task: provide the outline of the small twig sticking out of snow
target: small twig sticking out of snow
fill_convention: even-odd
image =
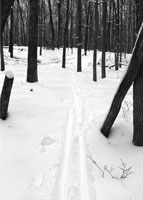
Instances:
[[[128,177],[130,175],[134,173],[134,172],[131,171],[132,167],[127,167],[126,163],[123,162],[121,158],[121,166],[122,164],[121,168],[119,165],[119,170],[120,168],[122,172],[122,176],[121,174],[120,179],[124,179]]]
[[[102,173],[102,177],[106,176],[105,175],[105,171],[114,179],[118,180],[127,178],[128,176],[134,173],[134,172],[131,171],[132,167],[127,167],[127,164],[120,159],[121,161],[121,166],[118,166],[121,171],[122,172],[120,176],[113,175],[113,171],[115,170],[114,166],[112,164],[109,168],[109,165],[104,165],[104,172],[99,165],[97,163],[92,157],[92,156],[87,155],[87,156],[100,171]]]
[[[91,160],[96,167],[101,171],[102,175],[103,178],[104,176],[104,172],[99,166],[96,161],[92,158],[93,157],[88,155],[87,157]]]
[[[114,169],[112,164],[110,168],[109,169],[108,165],[106,165],[104,166],[104,170],[108,172],[108,173],[113,179],[117,179],[117,180],[121,179],[125,179],[126,178],[130,175],[134,173],[134,172],[131,171],[132,167],[127,167],[127,164],[125,163],[121,160],[121,166],[119,166],[119,168],[122,172],[120,176],[121,177],[118,177],[114,175],[113,175],[112,171],[113,172],[115,168]]]
[[[110,168],[109,169],[108,165],[105,165],[104,168],[105,172],[106,170],[110,176],[114,179],[120,180],[119,179],[118,177],[113,175],[112,173],[115,169],[115,167],[114,169],[112,164]]]

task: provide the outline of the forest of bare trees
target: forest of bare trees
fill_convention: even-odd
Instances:
[[[62,47],[64,44],[64,35],[66,19],[68,22],[67,39],[67,47],[77,47],[78,43],[78,25],[79,27],[78,18],[79,11],[78,5],[81,4],[80,8],[81,10],[80,15],[81,13],[82,47],[89,50],[94,48],[93,44],[95,33],[95,28],[94,24],[95,20],[95,3],[98,2],[98,23],[99,27],[98,36],[98,48],[100,49],[104,47],[102,38],[105,39],[105,45],[107,51],[116,51],[117,54],[121,52],[131,52],[138,31],[143,20],[143,2],[140,0],[133,1],[133,0],[128,1],[122,0],[106,0],[102,1],[86,0],[77,1],[73,0],[69,0],[69,4],[68,15],[66,13],[66,7],[68,1],[64,0],[40,0],[38,6],[39,10],[38,19],[38,45],[42,45],[47,48]],[[28,38],[29,16],[29,7],[30,2],[22,0],[15,0],[13,8],[13,44],[18,45],[28,45]],[[10,16],[6,23],[5,28],[3,35],[4,45],[9,45],[10,40],[11,18]],[[104,26],[105,32],[103,29]],[[68,21],[66,18],[68,17]]]
[[[93,80],[96,81],[96,49],[102,50],[102,78],[106,78],[106,51],[115,52],[115,71],[121,66],[123,53],[131,53],[134,45],[137,34],[143,20],[143,2],[140,0],[133,1],[133,0],[128,1],[122,0],[103,0],[105,1],[97,0],[77,0],[79,1],[71,0],[42,0],[37,3],[38,31],[37,39],[38,37],[37,45],[40,46],[40,56],[42,53],[42,47],[50,49],[63,47],[63,62],[62,67],[65,68],[66,52],[66,48],[78,47],[78,52],[77,71],[82,71],[81,50],[83,47],[86,55],[88,50],[93,50],[94,48]],[[1,42],[3,40],[3,45],[8,46],[12,58],[13,56],[13,50],[12,46],[15,45],[28,46],[28,42],[30,26],[29,22],[30,14],[30,1],[16,0],[11,2],[12,7],[7,10],[5,16],[10,17],[2,25],[3,36],[1,36]],[[2,7],[6,5],[6,2],[2,3]]]
[[[2,11],[1,18],[1,70],[4,71],[3,46],[9,46],[9,50],[11,58],[13,57],[13,45],[22,46],[28,46],[28,57],[27,82],[38,82],[37,65],[37,53],[42,54],[42,47],[53,50],[56,48],[63,48],[62,68],[66,68],[66,48],[77,48],[77,72],[82,72],[82,49],[84,49],[84,53],[86,57],[88,50],[93,50],[93,81],[97,81],[97,74],[96,70],[97,60],[97,50],[102,51],[101,68],[101,78],[106,78],[106,52],[114,52],[115,58],[115,62],[113,66],[117,70],[122,66],[122,55],[126,56],[126,53],[131,53],[135,44],[137,37],[137,35],[143,21],[143,0],[131,0],[127,1],[123,0],[68,0],[31,0],[27,1],[21,0],[13,0],[9,1],[2,1],[1,7]],[[134,85],[135,115],[134,123],[138,125],[139,133],[142,129],[139,124],[138,111],[143,106],[136,106],[142,103],[139,101],[138,94],[138,88],[142,86],[142,77],[138,75],[139,71],[134,71],[135,61],[141,75],[143,70],[140,70],[141,63],[138,50],[132,55],[136,60],[131,62],[131,74],[128,79],[125,77],[125,83],[117,101],[119,104],[115,107],[119,109],[113,113],[118,113],[120,108],[121,101],[119,99],[125,96],[123,91],[125,90],[125,94],[130,86],[134,81]],[[104,135],[108,136],[111,127],[115,119],[114,118],[106,132],[106,123],[102,126],[102,131]],[[134,136],[134,143],[139,143],[139,140],[135,138],[141,138],[138,136]],[[140,42],[138,48],[142,53],[142,42]],[[40,46],[40,52],[37,52],[37,46]],[[132,65],[133,67],[133,73],[134,75],[132,79]],[[140,41],[143,40],[141,32]],[[125,88],[126,80],[127,82],[127,90]],[[142,141],[139,145],[143,145],[143,138]],[[117,117],[112,114],[112,117]],[[114,102],[113,104],[113,111],[114,109]],[[138,134],[136,130],[134,131]],[[143,112],[142,108],[141,113]]]

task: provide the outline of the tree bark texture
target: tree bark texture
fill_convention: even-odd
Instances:
[[[1,63],[1,65],[0,68],[1,66],[0,70],[3,71],[5,70],[4,58],[3,51],[3,35],[1,34],[0,47],[0,57],[1,61],[0,59]]]
[[[118,89],[113,99],[110,109],[106,118],[101,129],[101,133],[102,132],[104,136],[108,137],[110,133],[110,130],[120,110],[122,102],[130,87],[135,80],[139,72],[141,65],[142,60],[143,42],[143,23],[142,25],[139,32],[134,48],[131,59],[129,64],[128,69],[121,83],[120,84]]]
[[[120,28],[119,23],[119,0],[117,0],[117,4],[116,5],[114,1],[113,3],[114,5],[115,19],[115,24],[116,22],[115,27],[116,27],[115,30],[115,40],[116,44],[115,51],[115,70],[118,70],[119,66],[119,47],[120,43],[119,39],[120,39],[119,35],[120,31],[119,33],[119,26]]]
[[[102,5],[103,3],[103,7],[102,20],[103,27],[102,28],[102,65],[101,70],[102,78],[105,78],[106,76],[106,68],[105,64],[106,56],[106,40],[107,42],[106,35],[106,24],[107,10],[107,0],[103,0]]]
[[[37,49],[38,31],[38,0],[30,0],[30,8],[29,25],[29,35],[28,52],[28,61],[27,78],[27,82],[36,82],[38,81],[37,66]]]
[[[10,42],[9,47],[10,57],[13,58],[13,8],[11,8],[11,11],[10,18],[11,16],[10,20],[10,24],[11,22],[10,27]]]
[[[88,43],[88,36],[89,24],[90,12],[90,8],[91,2],[88,2],[88,7],[86,15],[86,22],[85,35],[84,47],[85,55],[87,55]]]
[[[50,18],[50,22],[52,37],[52,50],[54,50],[55,46],[55,33],[53,20],[52,11],[51,4],[51,0],[48,0],[49,8]]]
[[[94,39],[94,46],[93,61],[93,81],[97,81],[97,56],[98,42],[98,0],[96,0],[95,5],[95,12],[94,10],[95,14],[95,17],[94,22],[95,20],[94,27],[94,32],[95,30]]]
[[[7,115],[9,103],[11,91],[13,83],[14,78],[13,76],[9,77],[6,75],[5,78],[3,87],[0,100],[0,118],[4,120],[7,118]]]
[[[78,8],[78,12],[77,15],[78,13],[77,19],[78,17],[78,37],[77,52],[77,72],[81,72],[82,71],[82,67],[81,64],[82,66],[81,61],[82,63],[81,58],[82,43],[82,5],[81,0],[78,0],[78,6],[77,4]]]
[[[43,8],[44,10],[43,0],[41,3],[41,6],[39,6],[39,20],[40,26],[39,30],[40,28],[39,33],[39,43],[40,49],[39,54],[41,57],[42,53],[43,39],[43,24],[44,26],[43,17],[44,19],[43,14]]]
[[[13,7],[14,0],[1,0],[1,33],[3,33],[7,19],[10,13],[11,7],[12,5]]]
[[[24,20],[23,13],[19,0],[17,0],[19,14],[20,14],[21,28],[21,32],[22,30],[21,34],[22,44],[25,46],[27,44],[25,30],[25,24]]]
[[[133,139],[133,143],[138,146],[143,146],[143,39],[142,41],[142,61],[140,65],[140,69],[136,78],[134,82],[133,89],[133,120],[134,130]]]
[[[10,14],[11,6],[13,6],[14,0],[1,0],[1,18],[0,29],[1,39],[0,44],[1,42],[0,46],[0,50],[1,50],[0,54],[1,60],[1,71],[4,71],[4,64],[3,49],[3,37],[2,35],[4,31],[5,25],[7,21],[9,14]]]
[[[65,23],[64,32],[64,39],[63,43],[64,41],[63,49],[63,53],[62,64],[62,68],[65,68],[66,62],[66,49],[68,37],[68,30],[69,16],[69,0],[67,0],[66,15]]]
[[[61,45],[61,0],[59,0],[58,5],[58,36],[57,47],[59,48]]]

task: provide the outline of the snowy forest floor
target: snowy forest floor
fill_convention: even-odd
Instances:
[[[0,200],[139,200],[143,199],[143,159],[142,161],[143,148],[133,146],[132,141],[133,130],[132,123],[132,87],[129,91],[123,103],[119,114],[112,129],[111,135],[107,140],[100,132],[100,128],[107,113],[116,90],[126,69],[125,65],[117,71],[112,68],[107,67],[107,79],[101,79],[101,53],[98,51],[98,82],[92,82],[92,51],[88,52],[88,56],[82,56],[83,72],[79,73],[76,72],[76,49],[74,49],[72,55],[71,50],[67,50],[67,60],[66,69],[61,68],[62,50],[43,50],[43,55],[38,57],[38,83],[26,83],[27,63],[27,47],[14,47],[14,59],[9,58],[8,49],[4,48],[6,70],[12,70],[14,74],[14,82],[10,102],[8,119],[5,121],[0,120]],[[107,52],[106,65],[110,66],[114,64],[114,55]],[[0,90],[2,87],[5,73],[0,71]],[[130,54],[122,61],[127,64],[130,58]]]

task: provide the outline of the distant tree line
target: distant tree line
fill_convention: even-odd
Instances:
[[[21,0],[10,0],[7,5],[11,5],[7,11],[7,6],[5,6],[4,14],[8,16],[10,13],[10,17],[4,23],[4,31],[3,36],[1,33],[1,52],[2,50],[2,45],[9,45],[9,51],[12,58],[13,56],[13,44],[28,46],[31,44],[31,48],[29,47],[32,51],[32,42],[35,48],[34,53],[36,51],[37,45],[40,46],[40,56],[42,53],[42,47],[51,48],[63,48],[63,54],[62,67],[65,68],[66,60],[66,47],[70,48],[77,47],[77,72],[82,72],[82,63],[81,50],[84,49],[84,54],[87,55],[87,50],[94,50],[93,61],[93,80],[97,81],[96,73],[97,57],[97,49],[102,51],[101,68],[101,77],[106,78],[106,51],[114,52],[115,58],[115,70],[118,70],[122,63],[122,53],[131,53],[136,39],[137,34],[143,20],[143,1],[141,0],[83,0],[35,0],[37,7],[35,7],[37,13],[31,10],[34,8],[34,0],[32,4],[31,0],[27,1]],[[37,21],[31,22],[31,11],[34,15],[32,19]],[[33,57],[37,58],[36,53]],[[31,60],[29,55],[28,62]],[[35,32],[31,33],[33,28]]]
[[[98,36],[98,49],[102,49],[103,45],[103,38],[106,45],[106,51],[116,51],[116,53],[124,52],[131,53],[137,33],[143,20],[143,0],[98,0],[98,23],[99,27]],[[62,47],[64,44],[64,25],[66,21],[66,8],[67,0],[39,0],[38,33],[38,46],[43,46],[49,48]],[[13,8],[13,27],[14,25],[13,43],[17,45],[28,45],[29,15],[29,1],[19,0],[15,0]],[[94,27],[95,17],[94,11],[95,9],[95,4],[96,0],[81,0],[81,18],[82,46],[85,50],[85,55],[88,48],[88,50],[94,49],[95,25]],[[77,36],[78,32],[78,0],[69,0],[68,21],[67,43],[67,47],[76,47],[79,41]],[[4,37],[4,45],[9,45],[10,37],[10,33],[11,21],[10,17],[6,24],[3,37]],[[102,32],[103,26],[106,31]],[[105,14],[105,20],[103,19]]]

